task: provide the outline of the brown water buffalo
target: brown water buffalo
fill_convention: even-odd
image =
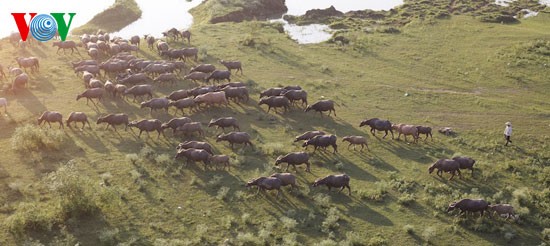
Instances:
[[[229,156],[225,155],[214,155],[212,156],[211,156],[209,161],[214,164],[217,164],[217,166],[222,165],[223,165],[223,169],[224,171],[226,166],[229,172],[230,168],[230,160]]]
[[[190,95],[189,91],[184,89],[179,90],[175,91],[174,91],[169,94],[169,96],[165,97],[173,101],[176,101],[185,98],[189,97]]]
[[[293,105],[295,101],[299,101],[300,100],[302,101],[302,105],[307,105],[307,92],[303,90],[289,90],[284,93],[281,95],[288,98]]]
[[[176,101],[170,101],[169,106],[172,106],[176,108],[176,112],[177,114],[177,110],[181,110],[182,114],[184,114],[184,108],[190,108],[190,110],[193,110],[197,106],[193,98],[184,98]]]
[[[121,78],[116,78],[118,79],[118,83],[133,85],[138,84],[150,82],[152,80],[144,73],[137,73],[133,74],[129,74],[128,76]]]
[[[243,101],[248,102],[249,100],[249,93],[247,88],[245,87],[225,87],[225,88],[221,90],[224,91],[227,99],[233,99],[237,102],[239,101]]]
[[[144,108],[146,107],[150,108],[150,113],[154,112],[152,111],[155,110],[155,111],[158,109],[164,109],[167,111],[168,111],[168,107],[170,102],[170,100],[166,98],[153,98],[149,100],[140,104],[140,108]]]
[[[306,147],[310,145],[314,145],[314,152],[320,147],[326,149],[329,145],[333,147],[333,153],[337,153],[337,143],[336,145],[337,137],[334,135],[317,135],[319,136],[315,136],[308,140],[303,143],[302,147]]]
[[[195,72],[201,72],[207,74],[208,74],[216,70],[216,67],[214,65],[210,64],[200,64],[196,66],[192,68],[191,67],[190,73]]]
[[[366,138],[362,136],[346,136],[341,140],[344,142],[349,142],[348,149],[349,151],[350,146],[353,145],[353,148],[355,151],[356,145],[361,145],[361,149],[360,150],[361,152],[366,145],[368,151],[369,149]]]
[[[185,135],[197,132],[199,133],[199,136],[204,136],[204,132],[202,129],[201,123],[199,122],[189,122],[191,123],[187,123],[182,126],[176,128],[176,131],[184,133]]]
[[[326,185],[329,191],[334,187],[335,188],[342,188],[338,191],[341,192],[344,188],[348,188],[348,193],[351,197],[351,189],[349,184],[350,180],[350,177],[346,174],[340,174],[336,175],[330,175],[326,176],[323,178],[316,179],[312,186],[315,187],[323,185]]]
[[[412,135],[414,144],[415,143],[417,143],[419,138],[418,131],[417,127],[415,125],[399,124],[393,124],[392,127],[392,129],[396,130],[399,134],[397,140],[399,140],[401,135],[403,134],[405,139],[405,142],[407,142],[407,137],[408,135]]]
[[[200,81],[205,81],[208,76],[208,74],[203,72],[195,71],[188,74],[183,77],[184,80],[191,80],[195,82]]]
[[[330,100],[321,100],[311,105],[308,105],[304,111],[307,112],[311,110],[313,110],[318,112],[322,115],[321,116],[323,115],[322,112],[326,111],[330,112],[328,114],[330,117],[331,112],[334,112],[334,116],[336,116],[335,110],[334,107],[334,101]]]
[[[134,103],[136,101],[136,97],[142,97],[148,94],[149,98],[152,98],[152,85],[146,84],[143,85],[137,85],[133,86],[130,88],[126,89],[123,93],[123,95],[125,95],[129,94],[133,95],[133,99]]]
[[[217,82],[218,83],[222,80],[226,80],[229,82],[231,82],[230,75],[231,77],[231,73],[227,70],[215,70],[217,71],[213,71],[206,79],[206,83],[207,83],[211,80],[213,80]]]
[[[283,107],[285,111],[285,112],[290,109],[290,102],[287,97],[281,96],[271,96],[267,98],[261,98],[258,104],[260,105],[264,104],[268,105],[268,109],[267,113],[269,113],[270,109],[273,108],[277,113],[276,108]]]
[[[470,169],[471,171],[472,176],[474,171],[473,167],[476,161],[473,159],[469,157],[466,157],[459,156],[451,158],[456,161],[460,164],[460,169]]]
[[[277,166],[282,163],[287,163],[287,167],[284,171],[288,171],[290,165],[291,166],[292,165],[296,171],[296,165],[305,164],[306,164],[306,172],[311,172],[310,170],[309,155],[307,152],[293,152],[283,156],[282,155],[277,158],[275,164]]]
[[[233,149],[235,143],[236,144],[244,144],[244,146],[253,146],[253,145],[250,140],[250,136],[248,133],[244,132],[229,132],[231,133],[224,134],[217,136],[216,142],[224,141],[228,141],[229,142],[232,149]]]
[[[20,57],[16,57],[15,59],[17,62],[20,68],[24,68],[26,72],[26,68],[31,68],[31,71],[34,72],[38,72],[39,70],[39,59],[36,57],[25,57],[27,58]]]
[[[224,91],[220,91],[218,92],[209,92],[205,94],[199,95],[194,98],[195,103],[198,105],[204,103],[208,106],[213,105],[228,105],[228,102]]]
[[[493,205],[489,205],[490,215],[494,214],[492,213],[496,213],[500,216],[506,215],[506,219],[510,219],[508,218],[512,217],[512,219],[516,218],[513,205],[508,204],[497,204]]]
[[[297,184],[296,183],[296,178],[293,174],[289,173],[275,173],[271,175],[270,176],[270,177],[274,177],[279,179],[280,181],[281,179],[281,186],[284,186],[291,185],[291,188],[298,188]]]
[[[137,45],[139,48],[140,42],[140,37],[137,35],[135,35],[130,38],[130,43],[134,45]]]
[[[187,60],[189,58],[194,58],[194,61],[197,61],[198,59],[198,49],[193,47],[191,48],[184,48],[180,50],[182,50],[182,54],[184,58],[184,60]]]
[[[152,80],[155,82],[161,83],[165,82],[169,82],[172,84],[173,84],[177,81],[177,77],[176,74],[172,73],[162,73]]]
[[[78,50],[75,42],[71,40],[67,40],[69,41],[54,41],[52,47],[59,47],[56,53],[57,55],[62,48],[65,54],[66,49],[71,49],[71,54],[73,54],[75,50],[80,54]]]
[[[473,213],[480,212],[480,217],[483,216],[485,209],[486,211],[489,207],[490,203],[482,199],[462,199],[456,202],[452,202],[448,207],[447,212],[451,211],[455,209],[460,209],[460,213],[458,214],[462,214],[465,212],[471,212]]]
[[[275,177],[260,177],[251,180],[247,182],[246,187],[255,186],[259,187],[258,188],[256,195],[257,194],[262,190],[262,191],[269,190],[277,190],[277,196],[279,196],[281,191],[280,187],[282,186],[282,181],[279,179]]]
[[[180,143],[176,148],[176,150],[187,149],[193,148],[196,149],[203,149],[208,152],[208,153],[213,154],[213,149],[211,145],[209,143],[200,141],[187,141]]]
[[[275,96],[279,96],[286,92],[287,90],[283,88],[278,88],[279,87],[275,88],[269,88],[261,92],[260,93],[260,98],[267,97]]]
[[[433,142],[432,129],[431,127],[419,126],[417,126],[418,132],[418,134],[425,134],[426,136],[424,141],[426,141],[429,136]]]
[[[432,173],[434,169],[438,169],[437,174],[437,175],[441,177],[442,172],[450,172],[452,176],[448,179],[451,180],[455,175],[455,173],[459,173],[458,174],[461,179],[460,165],[457,161],[450,159],[439,159],[439,160],[432,164],[428,169],[430,174]]]
[[[372,118],[370,119],[364,120],[360,123],[360,127],[367,125],[371,127],[370,131],[373,136],[375,136],[375,134],[376,130],[383,131],[385,131],[385,135],[383,137],[384,139],[387,135],[389,130],[392,136],[392,140],[394,138],[391,121],[387,120],[381,120],[378,118]]]
[[[44,122],[48,123],[48,124],[51,129],[51,122],[57,122],[60,124],[60,128],[64,128],[62,120],[62,114],[56,111],[44,111],[37,121],[39,126]]]
[[[190,44],[191,34],[191,32],[187,30],[181,30],[181,34],[182,40],[185,39],[187,39],[189,44]]]
[[[182,117],[178,118],[174,118],[170,119],[167,123],[163,123],[161,127],[163,130],[169,128],[170,128],[173,130],[173,134],[175,134],[176,129],[181,126],[182,126],[187,123],[191,123],[192,121],[190,118],[186,117]]]
[[[82,129],[84,129],[86,124],[87,123],[91,129],[91,125],[86,114],[82,112],[71,112],[67,120],[66,119],[66,124],[68,127],[72,127],[70,125],[71,122],[75,122],[75,128],[78,121],[82,123]]]
[[[147,120],[145,119],[143,120],[137,121],[133,121],[128,124],[128,127],[136,127],[141,130],[140,131],[138,137],[140,137],[143,131],[146,131],[148,136],[150,131],[157,131],[158,133],[157,139],[158,138],[159,138],[161,134],[162,132],[163,134],[162,127],[162,123],[160,120],[156,119],[151,119]]]
[[[93,99],[98,99],[98,103],[102,98],[105,90],[102,88],[92,88],[86,90],[82,93],[78,95],[77,96],[76,98],[77,102],[80,98],[84,97],[87,99],[87,103],[86,103],[88,106],[88,102],[91,101],[95,106],[95,101],[94,103]]]
[[[216,129],[222,128],[222,132],[223,130],[225,133],[225,128],[228,127],[233,127],[233,130],[240,130],[237,120],[233,117],[222,117],[224,118],[213,119],[209,122],[208,127],[216,126]]]
[[[241,76],[243,74],[242,65],[240,61],[228,61],[220,60],[219,62],[227,68],[227,70],[231,72],[231,70],[236,69],[236,72],[241,72]]]
[[[174,159],[178,159],[182,157],[184,157],[187,159],[186,163],[199,161],[203,162],[205,170],[207,170],[207,165],[209,164],[211,155],[210,153],[203,149],[197,149],[191,148],[189,149],[180,149],[175,156]]]
[[[129,116],[123,113],[119,113],[117,114],[109,114],[105,116],[99,117],[96,123],[97,124],[103,123],[103,122],[107,123],[106,128],[105,128],[106,130],[109,126],[113,127],[115,131],[117,131],[116,127],[114,126],[123,124],[125,127],[125,132],[127,129],[127,127],[129,123],[128,117]]]
[[[297,142],[303,140],[308,140],[316,136],[321,135],[325,135],[325,132],[321,131],[308,131],[302,134],[303,135],[296,136],[294,142]]]

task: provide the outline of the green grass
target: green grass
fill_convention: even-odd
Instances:
[[[218,59],[238,59],[243,63],[244,75],[233,75],[233,80],[250,84],[252,99],[248,104],[215,109],[190,115],[195,121],[207,122],[213,117],[232,116],[238,119],[242,130],[251,133],[255,147],[231,150],[227,144],[215,142],[216,130],[207,128],[205,140],[214,145],[217,153],[228,154],[232,160],[231,171],[204,170],[202,164],[185,166],[182,161],[169,161],[180,138],[167,133],[168,138],[138,137],[136,132],[103,130],[103,125],[83,130],[65,128],[59,147],[28,154],[11,148],[17,129],[36,122],[38,115],[46,109],[60,111],[66,118],[71,111],[85,111],[93,121],[105,113],[127,112],[132,120],[152,117],[167,121],[174,111],[150,113],[135,103],[108,98],[96,107],[74,99],[83,90],[82,83],[71,70],[69,62],[80,59],[78,55],[59,55],[48,45],[19,50],[6,43],[2,44],[0,64],[12,64],[15,56],[37,56],[42,60],[40,73],[31,75],[30,90],[17,96],[5,95],[10,102],[7,115],[0,115],[0,147],[0,220],[3,228],[11,228],[12,221],[19,221],[13,232],[0,230],[0,245],[10,245],[38,241],[48,245],[79,241],[83,245],[111,245],[119,243],[142,245],[220,244],[226,241],[235,245],[258,244],[391,245],[435,244],[444,245],[455,243],[476,245],[513,244],[537,245],[548,238],[549,195],[548,180],[550,153],[548,132],[550,71],[540,61],[548,57],[540,44],[548,42],[550,14],[545,13],[516,25],[483,23],[469,16],[458,16],[433,22],[414,21],[400,29],[400,34],[357,33],[348,46],[332,44],[298,45],[273,28],[264,28],[257,22],[193,26],[194,45],[205,51],[201,61],[222,67]],[[272,191],[255,195],[256,190],[244,188],[245,182],[254,177],[272,173],[275,159],[280,152],[300,151],[302,147],[292,143],[294,136],[313,128],[339,135],[363,135],[368,138],[370,151],[348,151],[343,143],[337,155],[321,151],[312,155],[311,175],[298,166],[299,191],[284,190],[280,199]],[[323,97],[337,101],[337,117],[322,117],[296,108],[285,114],[265,113],[266,109],[257,105],[257,96],[263,88],[299,83],[308,92],[311,103]],[[454,138],[435,133],[433,141],[411,144],[370,135],[366,129],[357,127],[365,117],[387,118],[394,122],[428,125],[434,128],[450,126],[459,134]],[[466,196],[514,204],[521,218],[516,224],[498,219],[453,216],[445,212],[448,203]],[[427,168],[435,159],[467,154],[477,160],[475,175],[463,171],[464,179],[451,181],[428,174]],[[352,195],[327,191],[326,187],[309,187],[315,179],[337,171],[351,175]],[[503,147],[502,134],[506,120],[514,124],[513,146]],[[173,86],[156,86],[155,96],[160,97],[175,89],[195,87],[189,81]],[[55,186],[51,175],[66,174],[71,194]],[[155,60],[158,56],[143,46],[138,56]],[[68,162],[72,172],[63,171]],[[516,65],[519,58],[529,60]]]
[[[114,4],[102,12],[96,15],[87,23],[83,25],[72,30],[72,33],[76,35],[87,33],[95,33],[100,29],[106,32],[115,32],[120,30],[141,17],[142,12],[137,4],[134,0],[116,0]]]

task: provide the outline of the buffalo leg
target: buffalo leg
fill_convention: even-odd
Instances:
[[[388,134],[388,132],[389,131],[385,130],[385,136],[384,134],[383,139],[385,139],[385,138]],[[392,137],[392,139],[393,139],[393,138]]]
[[[373,136],[375,136],[375,129],[373,128],[372,127],[370,131]],[[385,137],[385,136],[384,135],[384,137]]]
[[[347,148],[349,150],[351,145],[353,144],[350,143]],[[355,151],[355,147],[354,145],[354,149]]]
[[[455,175],[455,171],[451,171],[451,178],[450,176],[449,180],[452,180]]]
[[[351,197],[351,189],[349,185],[346,185],[344,186],[348,188],[348,193]]]

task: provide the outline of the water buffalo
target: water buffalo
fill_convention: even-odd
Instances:
[[[337,137],[334,135],[317,135],[319,136],[315,136],[308,140],[303,143],[302,147],[306,147],[310,145],[312,145],[316,148],[314,148],[314,153],[317,149],[317,148],[321,147],[326,149],[329,145],[333,147],[333,153],[337,153],[337,143],[336,145]]]
[[[290,102],[287,97],[281,96],[271,96],[267,98],[261,98],[258,104],[260,105],[264,104],[268,105],[268,110],[267,112],[268,114],[271,108],[275,108],[275,113],[276,111],[277,113],[276,108],[281,107],[283,107],[285,111],[286,112],[290,107]]]
[[[76,122],[81,122],[82,124],[82,128],[83,130],[86,124],[87,123],[91,129],[91,125],[86,114],[82,112],[71,112],[67,120],[66,119],[66,124],[69,128],[71,122],[75,122],[75,128],[76,126]]]
[[[216,70],[216,67],[214,65],[210,64],[200,64],[196,66],[192,68],[191,67],[190,73],[195,72],[201,72],[207,74],[212,72]]]
[[[227,68],[227,70],[231,72],[232,69],[236,69],[236,72],[241,72],[241,76],[243,74],[242,65],[240,61],[228,61],[220,60],[219,62]]]
[[[143,120],[137,121],[133,121],[128,124],[128,127],[136,127],[141,130],[140,131],[138,137],[140,137],[143,131],[146,131],[148,136],[150,131],[157,131],[158,133],[157,139],[158,138],[159,138],[161,134],[162,132],[163,134],[162,127],[162,123],[160,120],[156,119],[151,119],[147,120],[145,119]]]
[[[249,101],[249,93],[247,88],[245,87],[224,87],[226,88],[222,89],[225,93],[226,97],[228,100],[232,98],[236,101],[238,102],[239,100],[247,102]]]
[[[36,57],[30,57],[24,58],[20,57],[16,57],[15,59],[20,67],[26,70],[26,68],[28,68],[30,67],[32,72],[38,72],[39,70],[39,59]]]
[[[170,101],[169,106],[173,106],[176,107],[176,112],[177,114],[177,110],[181,110],[182,114],[184,114],[184,108],[191,108],[191,110],[196,107],[196,104],[193,98],[184,98],[176,101]]]
[[[192,148],[197,149],[203,149],[208,152],[208,153],[213,154],[213,150],[212,146],[208,143],[207,142],[195,141],[187,141],[180,143],[176,148],[176,150],[188,149]]]
[[[115,125],[119,125],[124,124],[125,128],[125,132],[127,129],[127,127],[129,123],[128,117],[129,116],[123,113],[118,113],[120,114],[109,114],[105,116],[99,117],[96,123],[97,124],[103,123],[103,122],[107,123],[106,130],[109,126],[113,127],[116,132],[117,130],[115,126]]]
[[[267,97],[275,96],[279,96],[286,92],[287,90],[283,88],[278,88],[278,87],[276,88],[270,88],[265,90],[261,92],[260,93],[260,98]]]
[[[309,154],[305,152],[293,152],[283,156],[282,155],[277,157],[275,164],[277,166],[281,163],[287,163],[287,167],[284,171],[288,171],[290,165],[291,166],[292,165],[296,171],[296,165],[305,164],[306,164],[306,172],[310,172]]]
[[[284,93],[281,95],[288,98],[293,105],[295,101],[299,101],[300,100],[302,101],[302,105],[307,105],[307,92],[303,90],[289,90]]]
[[[407,135],[412,135],[414,144],[418,142],[419,135],[418,137],[418,130],[416,126],[415,125],[399,124],[393,124],[392,127],[392,129],[396,130],[399,134],[397,140],[399,140],[401,135],[403,134],[405,139],[405,142],[407,142]]]
[[[417,126],[418,132],[418,134],[425,134],[426,136],[425,140],[423,141],[426,141],[429,136],[433,142],[432,129],[431,127],[419,126]]]
[[[62,114],[56,111],[46,111],[42,113],[42,114],[38,119],[37,121],[39,126],[41,125],[43,121],[48,123],[48,124],[51,129],[51,122],[57,122],[60,124],[60,128],[64,128],[63,125],[62,118]]]
[[[464,157],[459,156],[452,158],[452,159],[458,162],[460,166],[460,169],[470,169],[471,171],[472,176],[474,171],[473,166],[476,161],[473,159],[469,157]]]
[[[216,126],[216,129],[222,128],[223,131],[225,131],[225,128],[228,127],[233,127],[233,130],[239,130],[240,132],[240,129],[236,119],[233,117],[222,117],[224,118],[213,119],[209,122],[208,127]]]
[[[232,149],[233,149],[235,143],[236,144],[244,144],[244,146],[249,145],[249,146],[253,146],[253,145],[250,140],[250,136],[248,133],[244,132],[229,132],[231,133],[224,134],[217,136],[216,142],[224,141],[228,141],[229,142]]]
[[[500,216],[506,215],[506,219],[510,218],[510,217],[514,218],[516,217],[515,215],[513,206],[509,204],[497,204],[493,205],[490,205],[488,206],[490,211],[491,211],[490,215],[494,213],[496,213]]]
[[[356,145],[361,145],[361,149],[360,150],[361,152],[366,145],[368,151],[369,149],[366,138],[362,136],[346,136],[341,140],[344,142],[349,142],[348,149],[349,151],[350,146],[353,145],[353,148],[355,151]]]
[[[203,72],[197,71],[195,71],[188,74],[183,77],[184,80],[191,80],[195,82],[200,81],[205,81],[208,76],[208,74]]]
[[[66,41],[54,41],[52,47],[59,47],[56,53],[57,55],[62,48],[65,54],[66,49],[71,49],[71,54],[73,54],[76,49],[77,53],[79,53],[79,52],[74,41],[70,40]]]
[[[490,203],[482,199],[462,199],[456,202],[452,202],[448,207],[447,212],[451,211],[455,209],[460,209],[460,213],[458,214],[462,214],[465,212],[470,212],[474,213],[476,212],[480,212],[480,217],[483,216],[484,211],[488,209]]]
[[[225,155],[215,155],[211,156],[209,161],[218,165],[223,165],[223,166],[224,171],[226,166],[229,172],[230,168],[230,160],[229,156]]]
[[[460,165],[459,162],[451,159],[439,159],[439,160],[432,164],[428,169],[430,174],[432,173],[434,169],[438,169],[437,174],[437,175],[441,177],[442,172],[450,172],[452,176],[448,179],[451,180],[455,175],[455,173],[459,173],[458,174],[461,179]]]
[[[278,192],[277,191],[277,196],[279,196],[281,191],[280,187],[282,186],[282,181],[279,179],[275,177],[260,177],[251,180],[247,182],[246,187],[255,186],[259,187],[258,188],[257,195],[261,190],[263,191],[268,190],[272,190],[276,189]]]
[[[176,130],[176,129],[181,126],[182,126],[187,123],[191,123],[192,121],[190,118],[186,117],[182,117],[178,118],[174,118],[170,119],[167,123],[163,123],[161,127],[163,130],[168,128],[172,128],[173,130],[174,135]]]
[[[146,84],[144,85],[137,85],[133,86],[130,88],[126,89],[123,93],[123,95],[132,94],[133,96],[133,100],[134,102],[137,100],[135,100],[137,96],[142,97],[145,95],[148,95],[150,99],[151,97],[152,99],[152,85]]]
[[[140,103],[140,108],[150,107],[150,113],[154,112],[152,111],[155,110],[155,111],[158,109],[164,109],[167,111],[168,111],[168,107],[170,102],[170,100],[166,98],[153,98],[148,101]]]
[[[293,174],[289,173],[275,173],[271,175],[270,176],[270,177],[274,177],[279,179],[281,182],[281,186],[284,186],[291,185],[291,188],[298,188],[297,184],[296,183],[296,178]]]
[[[334,101],[330,100],[321,100],[311,105],[308,105],[304,111],[307,112],[311,110],[314,110],[320,113],[322,117],[322,112],[325,111],[329,111],[329,114],[328,114],[330,117],[331,112],[334,112],[335,117],[336,115],[334,107]]]
[[[329,191],[330,191],[332,187],[337,188],[342,188],[338,191],[341,192],[344,188],[348,188],[348,193],[351,197],[351,189],[349,184],[350,178],[347,174],[340,174],[336,175],[329,175],[323,178],[316,179],[312,186],[315,187],[322,185],[326,185],[327,186]]]
[[[213,71],[206,79],[206,83],[208,83],[211,79],[219,83],[221,79],[222,80],[228,80],[228,82],[232,82],[231,81],[230,77],[231,75],[230,71],[226,70],[215,70],[217,71]]]
[[[176,128],[176,131],[181,132],[182,132],[187,135],[188,134],[190,134],[194,132],[198,132],[200,137],[204,135],[204,131],[202,129],[201,123],[199,122],[189,122],[191,123],[186,123],[182,126]]]
[[[174,91],[169,94],[169,96],[165,97],[173,101],[176,101],[187,97],[190,96],[189,91],[184,89],[179,90],[175,91]]]
[[[198,161],[202,161],[204,165],[205,171],[207,168],[208,163],[209,165],[211,154],[209,153],[203,149],[197,149],[191,148],[189,149],[180,149],[175,156],[174,159],[178,159],[182,157],[184,157],[187,159],[187,163],[191,162],[190,161],[194,162]]]
[[[97,97],[98,101],[99,102],[102,98],[105,90],[102,88],[92,88],[86,90],[82,93],[78,95],[77,96],[76,98],[77,102],[80,98],[84,97],[87,99],[87,103],[86,103],[88,106],[88,102],[91,101],[95,106],[95,102],[92,100]]]
[[[316,136],[321,135],[325,135],[325,132],[321,131],[308,131],[302,134],[303,135],[296,136],[294,142],[297,142],[303,140],[308,140]]]
[[[381,120],[377,118],[372,118],[370,119],[364,120],[360,123],[360,127],[367,125],[371,127],[370,133],[374,136],[375,136],[375,134],[376,130],[383,131],[385,131],[385,135],[383,137],[384,139],[387,135],[389,130],[392,136],[392,140],[394,138],[391,121],[387,120]]]

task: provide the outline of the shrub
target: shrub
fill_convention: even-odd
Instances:
[[[542,239],[545,240],[550,240],[550,228],[544,228],[542,232],[541,231]]]
[[[529,192],[529,188],[526,187],[522,187],[524,188],[517,189],[512,192],[512,196],[514,200],[513,203],[519,205],[527,205],[531,201]]]
[[[12,148],[17,151],[23,152],[32,151],[38,151],[59,150],[65,138],[64,134],[62,130],[42,128],[27,124],[23,126],[16,128],[12,136],[11,140]]]
[[[346,239],[340,242],[340,245],[345,246],[358,246],[366,244],[363,241],[363,237],[357,233],[352,231],[350,231],[346,233]]]
[[[144,146],[140,151],[139,156],[142,158],[146,159],[150,161],[155,161],[156,156],[156,152],[151,147],[147,146]]]
[[[243,213],[241,216],[242,223],[246,224],[250,224],[252,223],[252,219],[250,214],[248,213]]]
[[[409,224],[405,224],[407,225],[403,226],[403,230],[407,233],[409,234],[413,234],[415,233],[414,228],[414,226]]]
[[[415,202],[416,199],[414,195],[412,194],[404,194],[399,197],[397,203],[403,206],[408,206]]]
[[[429,243],[437,234],[436,229],[435,227],[426,227],[422,233],[422,236],[425,241]]]
[[[52,226],[60,222],[57,216],[59,212],[59,207],[49,203],[43,203],[36,202],[32,203],[20,203],[17,207],[16,212],[10,216],[4,221],[8,231],[17,236],[23,235],[27,230],[50,231]]]
[[[161,155],[157,155],[154,159],[157,164],[164,166],[170,166],[170,165],[174,164],[174,160],[170,155],[166,154],[159,154]]]
[[[225,186],[224,186],[220,188],[217,193],[216,198],[220,200],[227,201],[228,194],[230,190],[230,188]]]
[[[334,207],[333,207],[328,210],[328,211],[327,215],[321,226],[323,232],[327,233],[334,230],[337,230],[340,226],[338,222],[340,219],[340,215],[338,210]]]
[[[384,181],[377,181],[375,184],[375,188],[366,190],[367,191],[363,190],[359,192],[359,196],[363,199],[368,199],[376,201],[382,201],[387,193],[388,193],[388,183]]]
[[[331,239],[325,239],[323,240],[316,245],[323,246],[338,246],[339,244],[335,241]]]
[[[323,208],[327,208],[331,206],[331,197],[325,194],[319,193],[313,197],[315,203],[319,206]]]
[[[220,185],[223,177],[219,175],[214,175],[211,180],[208,181],[207,185],[212,188],[214,188]]]
[[[294,233],[289,233],[284,236],[283,237],[283,245],[294,246],[300,245],[298,241],[297,243],[297,233],[292,232]]]
[[[293,230],[296,226],[298,224],[296,220],[295,219],[284,216],[283,215],[280,219],[283,225],[283,227],[289,230]]]
[[[102,246],[103,245],[116,245],[118,241],[118,239],[117,237],[119,233],[119,230],[115,228],[116,229],[111,229],[107,228],[102,230],[99,232],[99,240]]]
[[[369,246],[376,246],[387,245],[387,241],[382,235],[378,234],[371,238],[370,238],[367,244]]]
[[[130,162],[130,164],[135,165],[138,160],[139,160],[139,156],[137,154],[133,153],[131,154],[127,154],[125,158],[126,160]]]
[[[258,245],[259,243],[256,236],[253,234],[249,232],[245,233],[241,232],[239,232],[237,236],[237,245]]]

